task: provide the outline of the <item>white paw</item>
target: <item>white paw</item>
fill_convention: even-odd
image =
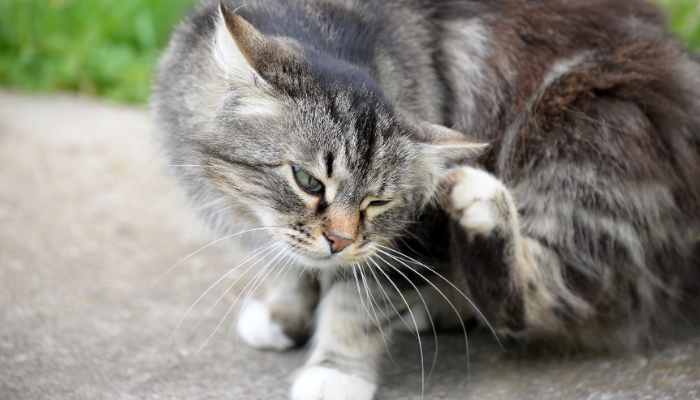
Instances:
[[[272,320],[268,307],[264,303],[251,299],[241,312],[237,326],[239,336],[247,343],[253,347],[264,349],[283,350],[287,349],[293,346],[294,342],[283,333],[282,326]]]
[[[442,195],[443,208],[454,216],[466,230],[482,234],[488,234],[495,228],[499,221],[493,210],[494,204],[493,200],[502,195],[507,193],[507,189],[496,177],[485,171],[469,167],[460,167],[451,171],[445,179],[447,189]]]
[[[334,369],[325,367],[312,367],[303,371],[295,381],[291,390],[291,396],[292,400],[371,400],[376,389],[376,384],[358,376],[349,375]]]

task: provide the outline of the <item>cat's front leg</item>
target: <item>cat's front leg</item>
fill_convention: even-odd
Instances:
[[[303,272],[292,270],[285,273],[276,280],[262,302],[251,298],[243,309],[237,326],[239,335],[245,342],[256,348],[276,350],[285,350],[295,345],[305,342],[309,334],[312,316],[319,299],[319,289],[313,277]]]
[[[371,400],[376,389],[379,362],[389,339],[383,336],[390,330],[388,320],[379,313],[368,316],[368,312],[359,296],[356,282],[335,282],[321,303],[318,309],[316,328],[313,339],[313,349],[309,360],[294,382],[292,389],[292,400]]]

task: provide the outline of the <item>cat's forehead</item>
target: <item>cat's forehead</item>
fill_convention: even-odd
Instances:
[[[298,166],[303,168],[326,184],[332,197],[341,196],[337,199],[349,202],[361,201],[367,195],[377,196],[390,195],[396,191],[396,184],[406,172],[406,166],[413,157],[415,152],[394,122],[365,109],[335,117],[321,107],[318,107],[312,118],[307,118],[297,126],[296,138],[293,145],[293,161],[302,163]]]
[[[332,158],[343,167],[358,172],[363,169],[375,167],[388,161],[398,161],[399,153],[406,151],[408,133],[397,120],[391,109],[378,103],[372,102],[347,104],[354,100],[348,96],[338,96],[332,100],[316,101],[312,98],[299,105],[298,117],[294,124],[293,140],[297,140],[301,150],[311,159],[315,160]]]

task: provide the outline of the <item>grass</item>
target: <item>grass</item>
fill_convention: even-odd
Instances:
[[[59,90],[75,91],[104,97],[119,102],[146,103],[149,92],[151,75],[159,53],[165,45],[172,28],[195,0],[0,0],[0,85],[17,87],[25,91],[53,92]],[[700,0],[655,0],[669,14],[669,29],[679,35],[687,47],[700,53]]]
[[[700,0],[655,0],[653,1],[666,11],[668,18],[668,29],[680,37],[685,45],[691,50],[700,54]]]
[[[151,74],[159,53],[165,45],[172,28],[193,0],[0,0],[0,84],[18,87],[26,91],[52,92],[58,90],[68,90],[103,96],[116,101],[142,103],[146,102],[149,92]]]

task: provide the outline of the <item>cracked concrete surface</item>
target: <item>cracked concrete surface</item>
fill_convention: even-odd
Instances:
[[[255,351],[227,334],[237,306],[213,334],[234,299],[247,282],[244,276],[210,313],[206,312],[236,276],[215,287],[185,318],[176,332],[177,323],[202,293],[241,258],[235,247],[217,243],[190,257],[155,282],[164,271],[212,240],[192,217],[164,173],[151,139],[148,113],[145,109],[110,105],[98,101],[64,95],[47,98],[0,92],[0,399],[286,399],[292,373],[304,361],[304,348],[281,353]],[[464,338],[459,334],[440,334],[437,364],[425,388],[424,399],[700,399],[700,336],[665,344],[660,349],[619,356],[604,355],[565,357],[502,352],[493,339],[484,331],[470,333],[469,376]],[[376,399],[421,399],[420,363],[415,337],[401,336],[391,351],[396,364],[387,361],[385,381]],[[426,359],[432,361],[432,335],[425,335]]]

